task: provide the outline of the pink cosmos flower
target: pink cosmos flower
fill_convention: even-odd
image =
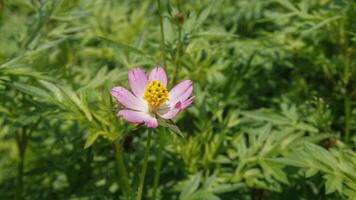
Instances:
[[[193,90],[192,81],[190,80],[185,80],[179,83],[168,92],[167,88],[167,77],[163,67],[155,67],[147,76],[141,68],[137,67],[129,71],[128,76],[129,85],[133,93],[122,87],[118,86],[111,89],[111,95],[126,108],[121,110],[116,114],[131,123],[145,124],[149,128],[154,128],[158,127],[157,117],[165,119],[171,119],[176,116],[180,112],[192,104],[195,97],[191,95]]]

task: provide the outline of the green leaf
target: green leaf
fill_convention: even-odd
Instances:
[[[154,60],[150,55],[146,53],[141,50],[129,45],[121,43],[121,42],[114,41],[100,36],[98,38],[104,41],[105,41],[111,45],[120,49],[143,56],[153,61]]]
[[[271,162],[267,160],[263,160],[265,161],[261,161],[260,164],[264,172],[265,173],[266,173],[273,176],[274,178],[283,183],[284,183],[288,184],[288,180],[286,174],[285,174],[282,169],[284,167],[274,162]]]
[[[41,51],[48,50],[46,49],[52,48],[58,45],[66,40],[66,38],[62,38],[57,40],[51,41],[40,46],[32,53],[37,53]]]
[[[193,34],[192,33],[192,37],[209,37],[224,38],[224,39],[229,38],[238,38],[238,35],[230,33],[218,31],[218,30],[215,31],[213,30],[209,31],[206,31],[200,32]]]
[[[60,102],[63,101],[63,94],[61,90],[54,84],[50,82],[44,80],[40,80],[39,83],[40,83],[46,88],[51,91],[56,99],[57,100]]]
[[[245,183],[237,183],[235,184],[220,184],[213,188],[213,193],[220,194],[236,191],[244,187],[246,187]]]
[[[271,123],[283,125],[288,124],[290,123],[288,119],[285,117],[276,113],[272,112],[271,110],[265,109],[259,109],[261,110],[251,111],[245,111],[241,112],[241,114],[247,117],[252,118],[258,120],[271,122]]]
[[[341,177],[337,175],[334,176],[330,175],[325,175],[324,178],[326,179],[325,186],[325,190],[326,194],[329,194],[335,192],[335,191],[342,192],[342,185],[343,181]]]
[[[84,147],[85,149],[90,147],[95,142],[99,135],[102,135],[106,133],[102,131],[94,131],[93,133],[92,131],[86,139],[85,145]]]
[[[39,98],[40,100],[47,99],[47,100],[52,99],[52,98],[47,91],[44,90],[37,87],[21,83],[15,82],[16,83],[11,83],[9,84],[18,90],[28,94]]]
[[[305,175],[307,178],[310,177],[314,176],[319,170],[316,168],[311,167],[307,169],[306,168]]]
[[[306,150],[310,153],[310,155],[314,157],[315,161],[319,160],[320,162],[321,163],[329,168],[329,169],[338,170],[338,161],[326,150],[321,147],[311,143],[306,143],[305,146],[306,146]]]
[[[90,121],[92,120],[92,116],[90,111],[85,102],[80,100],[76,94],[76,93],[69,89],[65,87],[62,86],[60,87],[62,90],[69,98],[79,109],[83,111],[88,120]]]
[[[287,8],[292,11],[297,13],[300,12],[291,2],[284,0],[276,0],[276,2],[277,2],[286,8]]]
[[[335,20],[337,20],[343,17],[341,16],[335,16],[324,20],[321,22],[317,24],[311,28],[302,32],[302,36],[305,36],[316,30],[321,28],[331,22]]]
[[[0,73],[2,73],[10,75],[22,76],[33,77],[38,79],[49,80],[53,80],[53,78],[52,77],[43,75],[42,73],[35,70],[30,66],[24,65],[16,65],[12,66],[0,67]]]
[[[170,131],[184,138],[184,137],[183,133],[182,133],[177,125],[171,120],[166,120],[159,118],[158,119],[159,125],[161,125],[161,126],[169,128]]]
[[[198,173],[189,180],[184,186],[180,195],[179,199],[184,200],[188,199],[198,188],[201,178],[201,173]]]
[[[80,88],[80,90],[93,89],[97,88],[99,86],[104,84],[107,79],[107,67],[102,67],[96,74],[94,78],[92,78],[90,82],[85,85],[84,87]]]

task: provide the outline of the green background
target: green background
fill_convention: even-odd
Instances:
[[[356,2],[352,0],[169,0],[0,0],[0,199],[125,199],[136,195],[147,136],[147,128],[127,123],[116,116],[117,106],[109,92],[112,87],[120,85],[127,87],[127,72],[137,65],[148,71],[158,65],[165,67],[169,80],[169,89],[180,80],[189,79],[193,80],[195,100],[192,106],[174,119],[176,126],[158,128],[153,131],[152,145],[149,153],[147,174],[142,199],[151,199],[156,189],[156,199],[172,200],[307,199],[356,199]]]

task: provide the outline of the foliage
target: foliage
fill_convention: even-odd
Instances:
[[[156,199],[207,200],[232,199],[355,199],[356,195],[356,20],[356,3],[352,0],[256,0],[148,1],[126,0],[119,1],[83,0],[54,0],[48,1],[0,0],[0,199],[123,199],[134,196],[138,185],[147,137],[143,127],[129,124],[116,116],[118,106],[109,95],[110,88],[117,85],[127,85],[127,71],[135,66],[141,66],[147,70],[156,65],[164,65],[169,75],[170,86],[178,80],[193,79],[195,103],[173,122],[160,121],[161,127],[154,132],[143,198],[149,199],[156,193]],[[160,12],[162,16],[163,44],[160,29]]]

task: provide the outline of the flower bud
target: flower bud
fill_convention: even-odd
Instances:
[[[175,21],[176,21],[181,24],[183,24],[185,19],[184,14],[180,12],[177,12],[174,16]]]

